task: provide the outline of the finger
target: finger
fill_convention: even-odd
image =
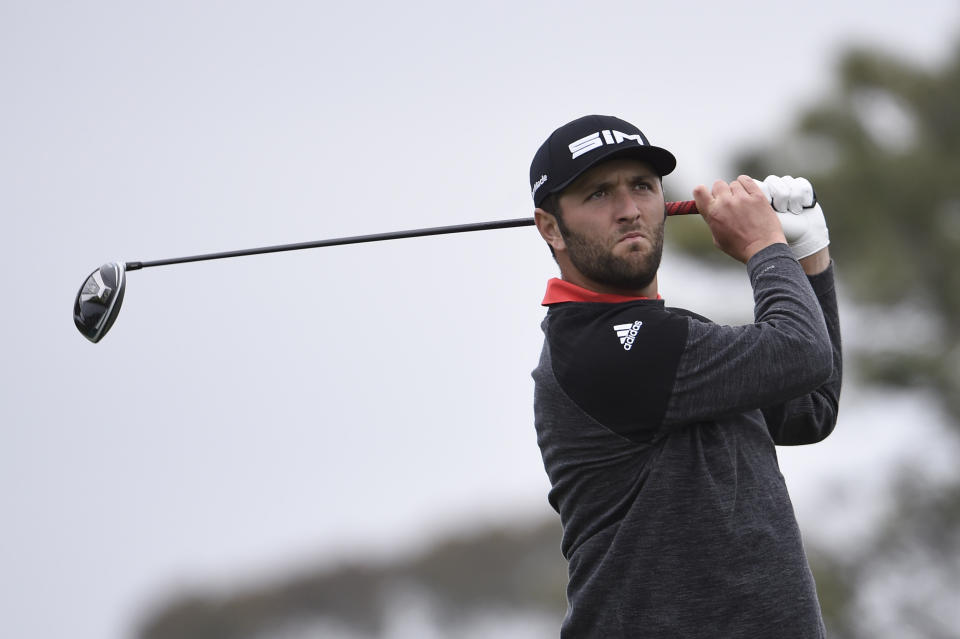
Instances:
[[[713,185],[712,192],[713,197],[718,198],[730,194],[730,188],[728,184],[722,180],[716,180]]]
[[[699,185],[693,189],[693,196],[697,206],[697,208],[702,214],[708,212],[713,201],[713,197],[705,185]]]
[[[812,185],[806,178],[800,177],[795,179],[799,193],[799,204],[803,209],[811,208],[816,204],[816,200],[814,190]]]
[[[746,175],[739,175],[736,182],[746,193],[752,196],[757,195],[764,195],[763,190],[758,186],[758,182],[752,178]]]
[[[774,209],[780,212],[787,212],[789,209],[789,189],[784,178],[770,174],[764,181],[768,187],[770,194],[770,200]]]
[[[763,194],[767,201],[771,201],[771,197],[770,193],[769,188],[766,183],[755,179],[753,179],[754,183],[756,184]]]
[[[786,210],[794,214],[798,214],[802,212],[803,207],[802,203],[803,195],[801,190],[802,186],[799,181],[791,176],[787,175],[782,178],[787,195],[786,200]]]
[[[739,179],[730,182],[730,190],[732,195],[737,198],[742,197],[746,194],[744,186]]]

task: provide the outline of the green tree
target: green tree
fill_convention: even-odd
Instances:
[[[873,322],[859,323],[853,351],[846,350],[856,370],[872,385],[923,390],[939,404],[945,414],[944,445],[960,446],[960,64],[959,47],[940,67],[929,70],[876,50],[858,49],[844,54],[838,68],[839,85],[833,95],[803,112],[790,132],[780,142],[739,155],[737,171],[757,176],[792,173],[810,178],[827,213],[832,245],[844,289]],[[862,618],[865,594],[884,588],[886,636],[958,637],[956,603],[960,595],[960,475],[931,481],[920,467],[899,468],[892,510],[883,525],[852,555],[841,557],[818,552],[818,574],[843,605],[823,607],[837,637],[877,636],[878,629]],[[870,330],[896,321],[896,330]]]

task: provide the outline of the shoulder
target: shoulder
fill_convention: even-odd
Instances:
[[[583,341],[600,340],[617,332],[613,327],[637,323],[648,328],[648,332],[670,327],[676,327],[686,323],[686,318],[705,319],[694,313],[681,309],[665,307],[660,300],[638,300],[633,302],[611,303],[572,302],[553,305],[549,309],[544,327],[547,332],[548,339]]]
[[[551,307],[544,325],[554,376],[567,395],[586,412],[603,424],[620,432],[636,430],[639,421],[649,427],[661,419],[672,389],[679,360],[684,348],[690,320],[696,315],[665,308],[660,301],[640,301],[615,304],[571,303]]]
[[[664,310],[678,317],[686,317],[705,323],[714,323],[710,319],[697,313],[681,308],[669,307]]]

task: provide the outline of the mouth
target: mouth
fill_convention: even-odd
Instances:
[[[633,231],[624,234],[618,241],[618,243],[629,242],[637,239],[641,239],[645,237],[641,232],[637,231]]]

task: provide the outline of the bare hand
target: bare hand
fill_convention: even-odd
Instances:
[[[716,246],[731,257],[745,263],[757,252],[775,243],[786,243],[780,222],[765,195],[753,179],[742,174],[733,182],[716,181],[710,191],[703,185],[697,186],[693,192],[697,207],[710,228]]]

